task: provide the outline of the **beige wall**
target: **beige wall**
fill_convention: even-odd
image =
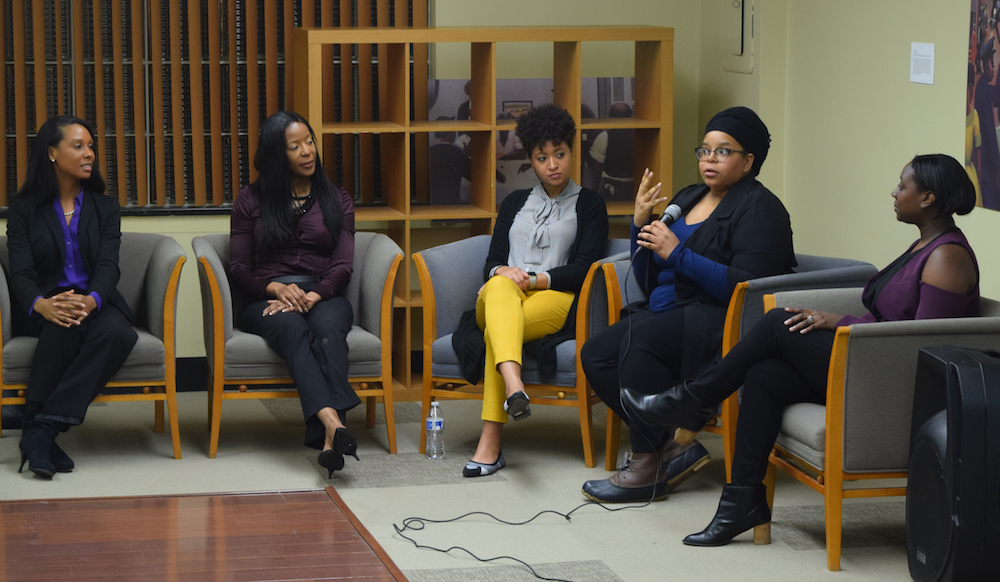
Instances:
[[[786,107],[787,149],[785,164],[786,202],[792,215],[797,249],[803,252],[858,257],[883,267],[917,237],[915,228],[895,222],[890,195],[903,165],[916,154],[943,152],[963,160],[968,3],[931,0],[841,0],[837,2],[788,2]],[[983,294],[1000,297],[1000,273],[989,267],[989,249],[1000,242],[1000,214],[977,207],[969,216],[956,218],[981,258]],[[908,73],[910,42],[935,43],[935,85],[911,84]]]
[[[722,107],[741,104],[756,108],[772,131],[772,149],[760,179],[782,198],[792,217],[797,252],[858,258],[883,267],[917,237],[915,228],[895,221],[890,195],[903,165],[916,154],[945,153],[963,160],[963,141],[968,12],[967,3],[930,0],[856,0],[820,1],[754,0],[757,23],[753,74],[742,75],[721,70],[722,28],[717,21],[728,0],[702,0],[701,66],[699,92],[699,115],[701,123]],[[997,212],[978,208],[971,215],[956,219],[981,257],[982,293],[1000,297],[1000,273],[987,267],[988,249],[1000,242]],[[908,80],[910,42],[935,43],[935,85],[914,84]]]

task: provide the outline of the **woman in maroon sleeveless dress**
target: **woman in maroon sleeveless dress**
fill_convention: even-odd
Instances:
[[[624,408],[631,418],[655,426],[677,426],[690,431],[700,430],[726,397],[743,385],[730,485],[725,486],[716,516],[704,531],[685,537],[685,545],[714,546],[727,544],[738,534],[771,521],[763,481],[768,463],[768,456],[779,431],[784,407],[801,402],[825,404],[827,377],[836,327],[856,323],[970,316],[979,314],[979,271],[973,250],[953,220],[953,214],[968,214],[976,204],[975,190],[961,163],[942,154],[918,156],[903,168],[899,184],[892,193],[897,220],[917,226],[921,236],[904,254],[870,280],[863,291],[863,303],[870,312],[861,318],[798,308],[775,309],[766,314],[723,360],[696,378],[657,395],[644,395],[625,388],[622,393]]]

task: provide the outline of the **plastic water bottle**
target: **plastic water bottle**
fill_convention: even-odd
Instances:
[[[426,446],[426,455],[428,459],[443,459],[445,456],[444,433],[444,419],[443,414],[439,406],[439,402],[436,401],[431,403],[431,407],[429,415],[426,419],[426,431],[427,435]]]

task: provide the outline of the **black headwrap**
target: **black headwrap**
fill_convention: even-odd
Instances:
[[[721,131],[730,135],[748,152],[754,154],[754,159],[751,174],[755,176],[759,173],[762,164],[766,158],[769,149],[770,137],[766,126],[753,110],[745,107],[732,107],[716,114],[708,123],[705,129],[706,134],[711,131]]]

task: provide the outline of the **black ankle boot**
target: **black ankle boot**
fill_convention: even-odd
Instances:
[[[54,440],[50,452],[50,459],[56,471],[62,473],[72,472],[75,467],[75,463],[59,446]]]
[[[648,395],[637,392],[629,388],[623,388],[621,395],[624,409],[630,418],[655,427],[675,426],[692,431],[700,431],[717,410],[717,404],[706,404],[691,394],[685,381],[660,394]]]
[[[729,544],[734,537],[752,528],[754,529],[754,543],[759,545],[770,544],[770,527],[771,513],[766,500],[766,489],[764,485],[743,486],[725,485],[717,512],[711,523],[701,532],[687,536],[682,542],[687,545],[700,546],[719,546]]]
[[[17,472],[22,472],[25,463],[27,462],[30,471],[43,478],[51,479],[56,470],[51,460],[51,450],[58,430],[49,423],[32,419],[23,429],[22,435],[19,445],[21,453],[21,463]]]

